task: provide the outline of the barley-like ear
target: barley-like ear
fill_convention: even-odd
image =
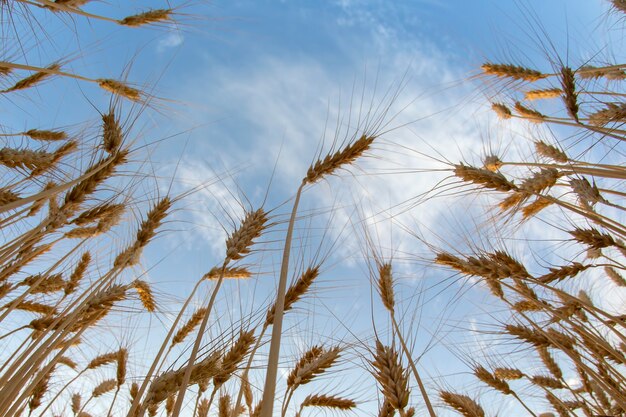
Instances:
[[[20,198],[18,194],[13,192],[13,191],[6,189],[2,189],[4,190],[0,190],[0,206],[16,201]]]
[[[294,368],[289,374],[287,378],[287,386],[293,390],[299,386],[306,384],[319,375],[323,373],[334,364],[339,357],[341,351],[341,347],[334,347],[326,350],[318,346],[315,346],[308,350],[298,362]]]
[[[29,408],[31,412],[42,404],[42,400],[48,389],[51,376],[55,369],[53,365],[39,380],[35,386],[33,387],[31,397],[28,404]]]
[[[315,280],[319,275],[319,271],[320,265],[315,265],[317,266],[307,268],[307,270],[299,276],[298,280],[287,290],[284,303],[284,313],[292,309],[294,304],[308,291]],[[273,325],[275,310],[275,302],[269,310],[266,317],[265,326]]]
[[[515,185],[510,182],[501,174],[486,169],[467,166],[460,164],[454,166],[454,175],[466,182],[474,183],[474,184],[479,185],[485,188],[506,192],[516,189]]]
[[[115,153],[119,148],[123,140],[123,132],[119,120],[116,116],[112,108],[109,113],[102,115],[103,147],[105,151],[111,154]]]
[[[41,303],[27,300],[24,300],[19,302],[19,303],[11,307],[17,310],[21,310],[40,314],[45,315],[55,315],[57,311],[55,307]]]
[[[457,411],[461,414],[466,417],[485,417],[485,413],[481,406],[469,397],[465,395],[458,394],[446,391],[440,391],[440,398],[449,406]]]
[[[267,215],[261,207],[255,211],[247,212],[239,228],[234,231],[226,240],[226,264],[230,261],[239,260],[249,253],[255,239],[261,236],[262,232],[267,226],[266,224],[268,220]]]
[[[201,308],[196,310],[186,324],[181,327],[174,336],[172,340],[172,346],[181,342],[199,325],[207,311],[207,308]]]
[[[65,356],[61,356],[58,360],[57,363],[62,364],[74,370],[76,370],[78,368],[78,364],[70,358]]]
[[[58,141],[63,140],[67,138],[67,134],[62,131],[42,130],[32,129],[24,133],[24,134],[32,139],[43,141]]]
[[[563,100],[568,114],[571,118],[577,122],[579,121],[578,114],[579,107],[578,105],[577,94],[575,90],[575,81],[574,72],[568,67],[563,67],[561,70],[561,83],[563,90]]]
[[[522,80],[530,82],[533,82],[547,77],[548,76],[536,70],[519,66],[507,64],[500,64],[484,63],[481,67],[485,74],[509,78],[516,80]]]
[[[536,123],[540,123],[545,122],[546,116],[539,112],[535,110],[529,108],[523,105],[519,102],[515,102],[515,109],[520,116],[532,122]]]
[[[356,403],[352,400],[330,395],[318,394],[312,394],[307,396],[301,404],[301,407],[318,407],[335,408],[341,410],[349,410],[356,407]]]
[[[256,339],[253,330],[245,332],[241,331],[239,338],[230,350],[223,357],[219,373],[213,377],[214,389],[216,390],[229,380],[239,365],[250,351]]]
[[[389,311],[393,313],[395,301],[394,300],[394,293],[393,284],[392,267],[390,263],[386,263],[379,265],[379,272],[378,287],[379,291],[383,304]]]
[[[1,92],[8,92],[26,89],[34,86],[40,83],[53,75],[50,71],[57,71],[61,69],[60,65],[55,63],[45,68],[49,71],[40,71],[33,74],[19,81],[11,87]]]
[[[132,285],[137,292],[140,298],[142,304],[146,311],[150,312],[154,312],[156,309],[156,303],[151,289],[148,283],[142,280],[135,280]]]
[[[591,265],[584,265],[577,262],[573,262],[572,264],[559,267],[555,268],[549,268],[550,272],[538,278],[538,280],[545,284],[551,283],[555,281],[560,281],[577,275],[581,272],[591,267]]]
[[[492,109],[500,119],[504,120],[509,119],[513,116],[509,108],[505,105],[501,103],[492,103]]]
[[[212,280],[218,280],[221,276],[225,279],[245,279],[250,278],[251,274],[247,268],[243,267],[228,267],[224,268],[220,267],[214,267],[202,277],[205,279]]]
[[[516,380],[521,379],[524,375],[519,369],[499,367],[494,370],[494,377],[504,380]]]
[[[166,196],[159,201],[148,213],[145,220],[141,224],[136,236],[135,242],[117,256],[113,264],[115,268],[120,269],[135,265],[139,262],[143,249],[156,234],[156,231],[166,216],[172,204],[170,198]]]
[[[374,376],[380,386],[385,399],[394,410],[402,410],[407,406],[409,397],[408,375],[408,371],[404,369],[400,361],[400,357],[393,347],[384,346],[378,339],[376,342],[376,349],[374,359],[371,363],[375,371]]]
[[[558,88],[548,88],[550,89],[529,90],[524,93],[524,98],[530,101],[540,99],[547,99],[559,97],[563,94],[562,90]]]
[[[205,398],[203,398],[199,403],[198,405],[196,417],[208,417],[209,409],[210,403],[209,405],[209,400]]]
[[[612,280],[615,285],[622,287],[626,287],[626,279],[613,268],[611,267],[605,267],[605,272],[610,279]]]
[[[118,388],[124,384],[126,380],[127,365],[128,357],[128,352],[126,348],[121,348],[117,353],[116,383]]]
[[[579,77],[583,79],[596,79],[600,77],[604,77],[609,80],[622,80],[626,79],[626,73],[623,69],[612,66],[606,67],[595,67],[590,65],[588,66],[584,66],[579,69],[576,72]],[[614,0],[619,2],[620,0]]]
[[[323,160],[318,160],[308,169],[307,174],[303,181],[304,184],[311,184],[316,182],[326,176],[331,175],[341,168],[354,162],[360,157],[369,149],[375,138],[375,136],[362,135],[359,139],[350,144],[344,148],[332,154],[328,154]]]
[[[82,399],[80,394],[78,393],[74,393],[71,398],[71,407],[72,413],[76,415],[78,413],[81,408],[81,403]]]
[[[541,347],[536,347],[540,358],[550,373],[558,380],[562,379],[563,375],[562,371],[550,353],[547,347],[539,346]]]
[[[118,21],[118,23],[125,26],[136,27],[159,22],[167,21],[171,19],[172,9],[155,9],[135,15],[130,16]]]
[[[598,111],[589,115],[589,123],[594,126],[604,126],[610,123],[623,123],[626,119],[626,103],[607,103],[606,108]]]
[[[102,382],[97,386],[93,389],[92,396],[97,398],[98,397],[110,391],[111,391],[117,387],[117,383],[115,379],[110,379]]]
[[[111,79],[99,79],[96,80],[101,88],[114,94],[128,99],[137,102],[142,100],[142,94],[140,90],[131,87],[124,83],[123,82]]]
[[[564,163],[568,163],[569,159],[565,153],[557,148],[542,141],[539,140],[534,142],[535,144],[535,148],[538,154],[542,156],[553,160],[557,162]]]
[[[104,354],[99,355],[92,359],[87,365],[86,369],[95,369],[118,361],[119,353],[117,350],[116,352],[112,352]]]
[[[513,394],[513,392],[506,381],[497,377],[497,376],[491,374],[488,370],[481,366],[477,366],[474,370],[474,374],[477,378],[483,382],[496,390],[501,392],[506,395]]]
[[[535,215],[539,212],[554,203],[549,200],[540,196],[534,201],[535,202],[530,203],[522,208],[522,215],[523,219],[527,219]]]

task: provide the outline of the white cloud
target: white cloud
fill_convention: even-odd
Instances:
[[[183,44],[184,40],[184,36],[179,30],[175,29],[171,29],[163,38],[158,40],[157,47],[157,52],[163,52],[168,49],[177,47]]]

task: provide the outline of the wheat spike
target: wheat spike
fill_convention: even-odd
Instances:
[[[74,393],[71,398],[71,410],[74,415],[78,413],[81,408],[81,403],[82,399],[80,394],[78,393]]]
[[[98,397],[116,388],[117,384],[116,380],[112,379],[110,379],[102,382],[97,386],[94,389],[92,393],[93,397],[97,398]]]
[[[299,277],[296,281],[286,292],[283,311],[286,312],[292,309],[294,304],[308,291],[315,280],[319,275],[319,271],[320,265],[315,265],[317,266],[307,268]],[[269,309],[266,317],[265,326],[273,324],[276,305],[274,303],[270,309]]]
[[[398,354],[393,347],[384,346],[378,339],[376,342],[376,349],[374,359],[371,363],[375,371],[374,376],[381,388],[383,395],[393,409],[398,410],[402,410],[407,406],[409,397],[408,378],[408,371],[403,368]]]
[[[557,148],[542,141],[539,140],[534,142],[537,153],[542,156],[553,160],[557,162],[564,163],[568,163],[569,159],[565,153]]]
[[[205,398],[199,402],[196,417],[208,417],[209,409],[209,400]]]
[[[560,79],[563,90],[563,100],[568,114],[571,118],[577,122],[579,122],[578,113],[579,109],[576,90],[575,87],[575,81],[574,72],[568,67],[561,67],[561,77]]]
[[[104,354],[99,355],[91,360],[87,365],[86,369],[94,369],[113,363],[117,362],[119,357],[119,353],[118,351],[112,352]]]
[[[4,190],[0,190],[0,206],[19,200],[19,195],[10,190],[6,189],[2,189]]]
[[[485,417],[485,413],[481,406],[469,397],[465,395],[458,394],[446,391],[440,391],[440,398],[449,406],[457,411],[461,414],[466,417]]]
[[[3,92],[8,92],[26,89],[34,86],[40,83],[47,78],[51,77],[53,73],[46,71],[39,71],[19,81],[11,87],[2,91]],[[45,68],[50,71],[57,71],[61,69],[60,65],[55,63]]]
[[[102,115],[103,145],[104,150],[110,154],[115,153],[119,149],[121,144],[123,141],[123,132],[120,123],[113,110],[110,110],[110,112]]]
[[[213,280],[218,280],[221,276],[225,279],[246,279],[251,277],[251,273],[247,268],[243,267],[231,267],[227,266],[226,268],[218,267],[214,267],[203,276],[204,279]]]
[[[596,79],[600,77],[604,77],[609,80],[621,80],[626,79],[626,72],[622,69],[609,66],[610,67],[597,67],[589,65],[590,66],[584,66],[579,69],[576,72],[579,77],[583,79]],[[615,0],[620,1],[622,0]]]
[[[194,312],[190,319],[180,328],[174,336],[172,340],[172,346],[181,342],[192,332],[195,327],[199,325],[207,311],[207,308],[200,308]]]
[[[25,132],[24,134],[32,139],[36,140],[45,141],[58,141],[63,140],[67,138],[67,134],[62,131],[42,130],[32,129]]]
[[[581,272],[591,267],[591,265],[584,265],[577,262],[573,262],[572,264],[554,268],[549,268],[550,272],[538,278],[542,283],[547,284],[551,283],[555,281],[560,281],[577,275]]]
[[[130,16],[118,21],[118,23],[125,26],[136,27],[144,25],[149,24],[171,20],[172,9],[154,9],[136,15]]]
[[[31,397],[28,403],[29,408],[31,411],[35,409],[41,405],[42,400],[48,389],[51,376],[55,369],[55,367],[53,366],[46,371],[33,388],[32,391]]]
[[[518,114],[522,117],[532,122],[536,123],[540,123],[545,122],[546,116],[535,110],[529,108],[523,105],[519,102],[516,102],[514,107]]]
[[[36,313],[44,315],[52,315],[56,314],[56,308],[48,305],[37,302],[25,300],[23,300],[11,308]]]
[[[519,369],[499,367],[494,370],[494,377],[504,380],[516,380],[521,379],[524,375]]]
[[[497,377],[497,376],[491,374],[488,370],[481,366],[477,366],[474,370],[474,375],[480,380],[486,384],[499,391],[506,395],[512,394],[513,392],[506,381]]]
[[[626,103],[607,103],[606,108],[593,113],[589,117],[589,123],[594,126],[604,126],[610,123],[623,123],[626,119]]]
[[[62,364],[74,370],[76,370],[78,366],[78,364],[70,358],[65,356],[61,356],[58,360],[57,362],[60,364]]]
[[[386,263],[379,265],[379,272],[378,287],[379,291],[383,304],[390,312],[394,312],[394,303],[395,305],[394,297],[393,280],[392,271],[392,267],[390,263]]]
[[[611,267],[605,267],[605,272],[610,279],[612,280],[615,285],[622,287],[626,287],[626,279],[613,268]]]
[[[318,346],[315,346],[307,351],[289,374],[287,378],[287,386],[293,390],[299,386],[306,384],[312,380],[317,376],[323,373],[335,363],[339,357],[342,348],[337,346],[326,350]]]
[[[509,108],[505,105],[501,103],[492,103],[492,109],[500,119],[505,120],[509,119],[513,116]]]
[[[500,64],[486,63],[481,66],[481,68],[485,74],[492,75],[499,77],[504,77],[532,82],[548,77],[540,72],[532,69],[514,65],[506,64]]]
[[[128,353],[127,349],[121,348],[117,353],[116,381],[117,387],[121,387],[125,383],[127,370]]]
[[[123,82],[111,79],[99,79],[95,81],[97,81],[99,86],[103,89],[109,92],[136,102],[141,101],[142,97],[142,94],[140,90],[131,87],[124,83]]]
[[[142,222],[136,235],[135,242],[116,257],[113,264],[115,268],[121,269],[138,264],[143,249],[155,235],[158,228],[166,216],[168,211],[172,204],[169,197],[164,197],[147,213],[146,217]]]
[[[543,376],[539,375],[537,376],[533,376],[529,378],[533,383],[537,385],[545,388],[556,389],[560,389],[565,387],[560,381],[554,378],[547,376]]]
[[[332,154],[328,154],[323,160],[318,160],[308,168],[307,174],[303,181],[304,184],[313,184],[326,176],[334,174],[337,170],[347,165],[351,164],[364,154],[369,149],[375,138],[375,136],[362,135],[359,139],[350,144],[344,148]]]
[[[484,187],[490,189],[506,192],[516,189],[515,185],[508,181],[502,174],[490,171],[486,169],[467,166],[460,164],[454,166],[454,175],[466,182],[470,182]]]
[[[213,378],[214,386],[216,390],[228,381],[239,365],[250,351],[255,340],[254,331],[241,332],[238,339],[231,349],[226,353],[222,359],[220,370]]]
[[[531,90],[524,92],[524,98],[530,101],[540,99],[547,99],[559,97],[563,94],[562,90],[558,88],[550,88],[548,89]]]
[[[150,287],[148,283],[142,280],[135,280],[132,285],[137,292],[140,298],[142,304],[146,311],[150,312],[154,312],[156,309],[156,303]]]
[[[262,232],[267,226],[266,224],[268,220],[267,215],[261,207],[255,211],[247,212],[239,228],[234,231],[226,240],[226,262],[231,261],[238,260],[242,258],[250,252],[250,248],[253,244],[255,239],[261,236]]]
[[[356,404],[353,400],[341,398],[336,396],[320,394],[312,394],[307,396],[301,404],[301,407],[320,407],[335,408],[341,410],[349,410],[356,407]]]

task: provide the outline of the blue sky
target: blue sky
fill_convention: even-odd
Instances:
[[[413,340],[418,353],[434,338],[450,336],[424,357],[425,373],[436,380],[443,374],[459,378],[459,360],[448,360],[460,328],[474,328],[483,318],[484,289],[452,284],[441,287],[442,271],[422,268],[429,255],[414,235],[428,236],[436,246],[449,244],[443,230],[458,231],[463,220],[446,219],[454,210],[439,198],[425,209],[407,210],[406,197],[419,195],[442,177],[436,174],[416,174],[416,170],[435,165],[418,153],[443,154],[454,163],[483,157],[489,142],[507,142],[487,106],[488,89],[474,78],[484,60],[532,64],[549,71],[544,50],[548,42],[539,24],[559,51],[568,50],[574,67],[583,64],[606,42],[603,26],[610,25],[606,2],[598,0],[506,1],[380,1],[376,0],[290,1],[235,1],[192,2],[178,11],[180,24],[141,31],[113,27],[105,22],[53,18],[44,26],[55,51],[28,56],[32,64],[45,64],[62,54],[76,59],[68,64],[75,72],[94,77],[120,78],[126,64],[132,60],[128,81],[154,86],[154,99],[131,132],[137,145],[165,139],[152,148],[149,167],[159,179],[147,179],[165,190],[175,174],[175,192],[208,182],[212,184],[179,203],[180,210],[145,257],[149,280],[156,284],[166,299],[183,298],[197,278],[221,260],[225,232],[242,213],[238,200],[255,209],[267,195],[266,208],[272,208],[291,198],[311,161],[331,146],[336,132],[350,136],[369,111],[381,115],[379,104],[390,107],[381,130],[385,131],[371,157],[341,177],[320,184],[304,193],[302,226],[314,226],[298,235],[294,265],[301,269],[316,259],[317,247],[326,260],[316,294],[288,324],[290,344],[284,352],[290,358],[321,334],[352,341],[351,329],[370,329],[370,295],[365,261],[370,248],[350,234],[373,234],[377,251],[398,261],[399,294],[409,327],[412,315],[423,315],[423,335]],[[109,101],[91,86],[70,81],[42,87],[41,96],[56,103],[62,111],[10,112],[7,120],[19,127],[38,119],[39,127],[62,124],[81,131],[85,119],[98,120],[88,100],[102,112]],[[262,310],[275,285],[278,265],[282,223],[265,240],[264,249],[253,256],[263,261],[256,283],[229,283],[223,291],[224,316],[235,318]],[[95,2],[84,9],[119,18],[152,2],[134,2],[132,8],[125,2]],[[289,205],[279,207],[275,221],[284,221]],[[456,295],[470,291],[465,303],[457,303]],[[456,306],[440,319],[442,305]],[[474,321],[456,321],[472,312]],[[389,323],[377,320],[384,335]],[[145,199],[155,198],[153,191],[144,191]],[[399,92],[392,103],[385,94]],[[84,102],[74,100],[75,94],[84,94]],[[375,312],[383,312],[375,299]],[[306,307],[319,315],[306,315]],[[120,234],[120,243],[131,238]],[[368,392],[355,390],[364,399]],[[138,111],[124,103],[124,110]],[[425,303],[415,309],[416,299]],[[128,334],[136,343],[141,338]]]

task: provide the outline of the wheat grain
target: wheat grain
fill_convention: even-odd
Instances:
[[[494,377],[504,380],[516,380],[521,379],[524,375],[519,369],[499,367],[494,369]]]
[[[156,309],[156,303],[150,287],[148,283],[142,280],[135,280],[132,284],[133,288],[137,291],[143,306],[148,312],[154,312]]]
[[[315,280],[319,275],[319,271],[320,265],[315,265],[317,266],[310,267],[301,274],[296,282],[290,286],[285,295],[284,307],[283,312],[286,312],[292,309],[294,304],[305,294],[306,294]],[[269,310],[266,317],[265,326],[273,324],[276,306],[275,302]]]
[[[557,162],[564,163],[568,163],[569,159],[565,153],[557,148],[542,141],[539,140],[534,142],[537,153],[542,156],[553,160]]]
[[[395,303],[394,298],[393,280],[392,271],[392,267],[390,263],[383,263],[385,264],[380,264],[378,268],[379,270],[378,289],[384,306],[391,312],[393,312]]]
[[[46,79],[52,76],[53,72],[61,70],[61,65],[55,63],[45,68],[48,71],[40,71],[33,74],[19,81],[11,87],[2,91],[3,92],[8,92],[26,89],[34,86],[40,83]]]
[[[575,85],[575,81],[574,72],[568,67],[562,67],[560,75],[562,75],[560,79],[563,90],[563,100],[568,114],[571,118],[577,122],[579,122],[578,113],[579,109],[576,90]]]
[[[474,375],[480,380],[491,387],[500,392],[506,395],[514,394],[506,381],[497,377],[481,366],[474,367]]]
[[[605,270],[604,268],[606,274],[611,280],[615,285],[622,287],[626,287],[626,279],[613,268],[611,267],[605,267]]]
[[[216,280],[222,277],[225,279],[246,279],[251,277],[251,273],[247,268],[243,267],[233,267],[227,266],[226,268],[218,267],[214,267],[203,276],[204,279],[212,280]]]

